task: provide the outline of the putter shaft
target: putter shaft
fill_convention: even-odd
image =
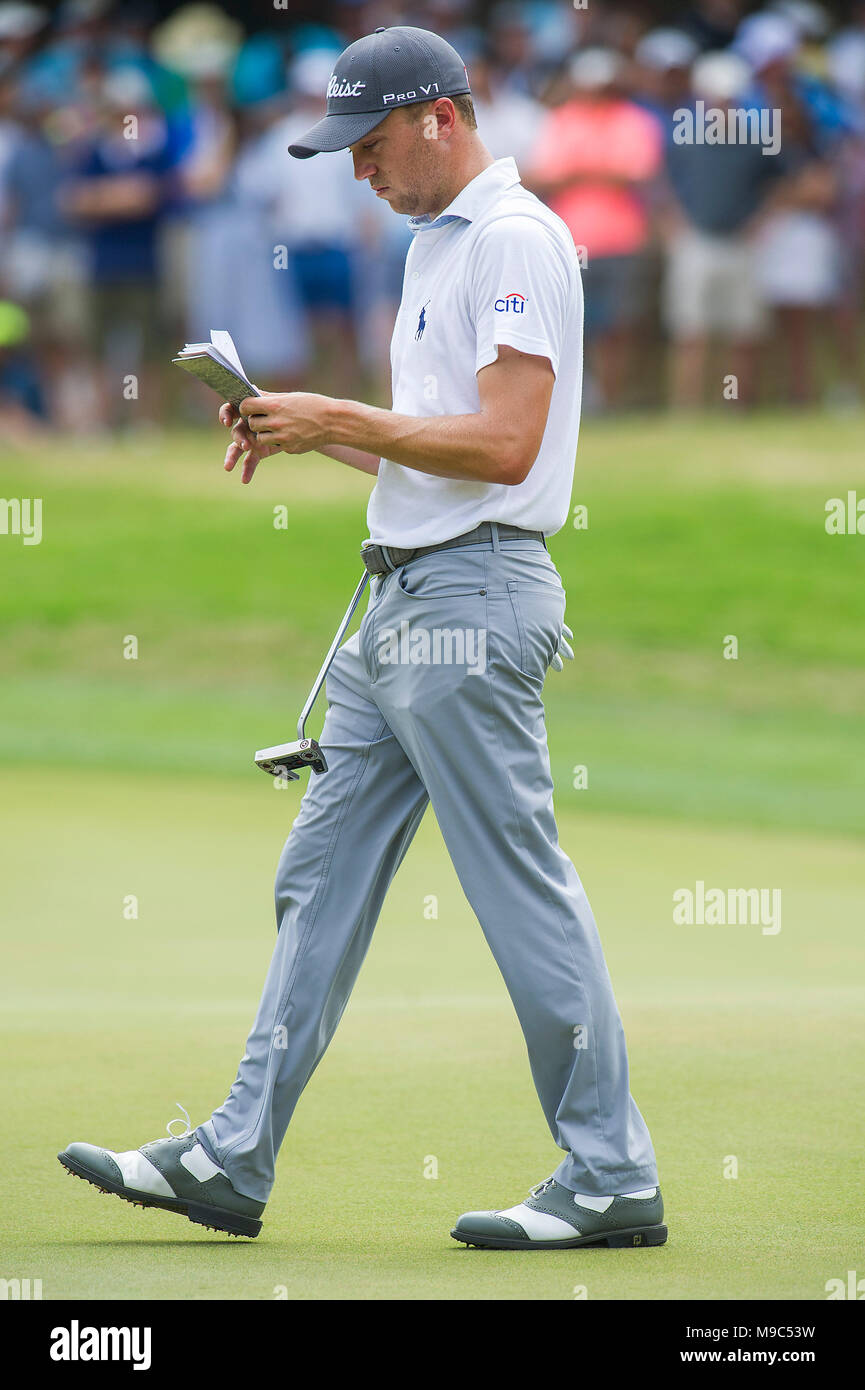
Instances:
[[[305,725],[331,664],[368,582],[369,574],[366,569],[358,585],[334,638],[316,679],[301,712],[297,726],[298,740],[305,739]]]

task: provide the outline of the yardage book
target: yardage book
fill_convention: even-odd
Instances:
[[[210,343],[186,344],[172,362],[199,378],[214,390],[221,398],[237,408],[245,397],[261,395],[260,391],[248,379],[230,334],[223,330],[212,330]]]

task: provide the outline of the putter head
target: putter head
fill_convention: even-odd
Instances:
[[[328,767],[323,750],[314,739],[305,739],[268,748],[256,752],[254,759],[256,766],[276,777],[283,777],[296,781],[299,772],[293,770],[310,767],[313,772],[320,774],[327,771]]]

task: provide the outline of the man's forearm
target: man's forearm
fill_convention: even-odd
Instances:
[[[542,446],[555,377],[553,364],[548,354],[527,354],[508,345],[499,344],[496,359],[477,372],[479,409],[473,414],[413,417],[350,400],[341,400],[314,393],[263,393],[245,398],[238,407],[243,422],[232,421],[226,406],[224,423],[232,423],[234,440],[225,457],[229,471],[242,453],[248,451],[243,481],[249,481],[259,458],[277,450],[299,455],[316,449],[369,474],[377,473],[380,457],[429,475],[463,481],[518,485],[528,476]]]
[[[318,452],[348,466],[373,476],[377,476],[381,457],[377,454],[353,447],[328,443],[319,447]]]
[[[416,417],[403,415],[354,401],[334,400],[329,436],[335,445],[349,445],[425,473],[446,478],[497,483],[520,481],[522,439],[517,431],[492,432],[488,418],[482,413],[454,416]]]

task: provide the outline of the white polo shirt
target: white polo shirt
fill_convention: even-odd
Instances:
[[[553,535],[568,517],[580,420],[583,304],[580,270],[573,238],[564,223],[521,184],[514,159],[503,157],[474,178],[438,218],[422,217],[408,221],[414,237],[407,256],[402,297],[391,345],[393,411],[417,417],[471,414],[481,410],[476,373],[496,359],[499,343],[550,359],[555,376],[548,419],[539,453],[525,481],[514,486],[436,477],[383,458],[366,513],[371,540],[404,549],[436,543],[469,531],[483,521],[499,521]]]

